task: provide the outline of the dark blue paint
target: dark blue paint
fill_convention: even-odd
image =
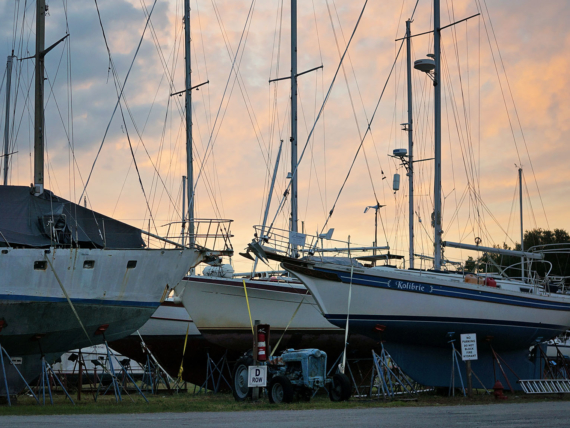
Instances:
[[[160,306],[160,302],[148,302],[126,301],[120,300],[98,299],[81,299],[71,298],[72,303],[83,304],[103,305],[120,306],[152,308],[157,308]],[[0,301],[33,302],[65,303],[68,302],[66,298],[45,297],[21,295],[10,295],[0,294]]]

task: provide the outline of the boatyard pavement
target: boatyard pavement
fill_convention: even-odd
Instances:
[[[80,415],[28,416],[8,416],[0,417],[0,426],[13,428],[46,426],[69,427],[86,427],[102,426],[106,428],[126,428],[167,427],[172,426],[252,428],[311,427],[402,427],[462,427],[481,427],[498,426],[502,428],[511,427],[535,427],[540,426],[552,428],[570,426],[570,401],[558,402],[510,403],[487,405],[413,407],[350,409],[263,411],[173,413]]]

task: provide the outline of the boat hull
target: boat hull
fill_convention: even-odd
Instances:
[[[385,345],[402,369],[420,383],[432,386],[448,386],[451,372],[451,339],[459,349],[460,333],[477,333],[479,360],[474,363],[474,371],[488,387],[494,383],[492,348],[523,378],[535,375],[534,366],[528,360],[529,348],[539,341],[551,339],[565,330],[570,323],[570,305],[563,300],[540,296],[523,296],[519,293],[503,291],[484,286],[465,285],[451,276],[447,279],[435,273],[409,275],[404,271],[378,271],[373,274],[362,273],[363,269],[353,269],[352,276],[350,267],[336,267],[318,265],[313,268],[284,263],[284,267],[300,279],[312,293],[329,322],[343,328],[349,318],[349,330],[377,340],[386,341]]]
[[[0,259],[0,318],[4,322],[0,334],[0,342],[11,355],[22,355],[41,352],[46,353],[62,352],[104,342],[103,336],[96,331],[103,326],[107,340],[115,340],[128,335],[135,331],[147,321],[165,297],[168,287],[174,287],[189,269],[201,261],[201,254],[195,250],[155,250],[53,249],[9,249],[3,249]]]
[[[251,312],[251,321],[259,320],[271,326],[270,345],[274,348],[280,340],[279,349],[296,348],[294,349],[317,348],[326,352],[331,364],[344,349],[345,337],[344,330],[333,325],[324,318],[311,294],[300,284],[253,280],[246,280],[247,293]],[[189,313],[202,334],[208,341],[221,347],[242,353],[252,348],[252,329],[242,279],[207,278],[198,276],[185,278],[176,289]],[[348,341],[349,356],[354,357],[370,358],[372,349],[378,349],[378,341],[358,334],[351,334]]]

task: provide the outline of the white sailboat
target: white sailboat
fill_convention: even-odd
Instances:
[[[307,245],[300,250],[310,257],[293,258],[278,249],[289,243],[288,231],[273,229],[267,232],[268,236],[250,247],[258,256],[282,262],[283,267],[307,286],[326,318],[334,325],[382,341],[400,367],[418,383],[433,386],[448,386],[451,366],[451,341],[458,340],[461,333],[476,333],[479,350],[479,360],[473,362],[473,370],[487,387],[492,386],[497,378],[494,363],[497,353],[520,378],[535,378],[541,375],[540,359],[536,351],[534,361],[529,360],[529,348],[555,337],[567,329],[570,324],[570,296],[567,290],[556,286],[550,279],[529,275],[522,278],[505,278],[487,275],[477,278],[473,275],[442,270],[442,247],[447,246],[493,253],[505,250],[442,241],[441,208],[441,98],[442,76],[440,69],[440,17],[439,0],[434,0],[434,59],[416,61],[415,68],[430,73],[434,83],[435,97],[434,227],[434,270],[402,269],[389,266],[365,267],[353,259],[342,262],[323,258],[317,237],[307,237]],[[509,251],[508,254],[523,257],[525,269],[530,272],[532,263],[542,259],[544,255],[539,251]],[[410,226],[410,262],[413,262],[413,231]],[[507,371],[510,384],[517,389],[516,376]],[[410,100],[409,121],[410,137],[412,124]],[[407,41],[411,38],[408,22]],[[411,67],[408,55],[408,73]]]
[[[45,0],[37,0],[36,16],[34,163],[34,183],[32,187],[0,185],[0,344],[13,356],[37,353],[56,353],[118,339],[129,335],[143,325],[182,277],[205,257],[214,254],[193,242],[188,246],[153,235],[58,197],[44,187],[44,57],[55,45],[46,49],[44,44],[46,7]],[[142,233],[157,240],[160,246],[150,249],[142,238]]]
[[[271,325],[272,332],[271,341],[272,347],[281,339],[280,348],[319,348],[328,353],[333,360],[343,351],[345,338],[343,330],[329,323],[322,315],[313,296],[302,283],[281,273],[259,274],[233,274],[233,269],[228,264],[221,267],[211,267],[206,275],[188,275],[176,288],[176,292],[204,337],[210,342],[228,349],[243,352],[251,347],[251,320],[258,320]],[[289,77],[291,84],[291,188],[291,233],[298,233],[298,203],[297,187],[298,178],[296,172],[298,159],[297,150],[298,139],[297,124],[297,81],[299,74],[297,68],[297,1],[291,0],[291,73]],[[368,356],[370,351],[377,343],[363,336],[355,334],[350,337],[350,349],[360,356]],[[265,212],[265,222],[269,211],[272,190],[270,190],[268,203]],[[281,147],[276,161],[278,166],[281,151]],[[247,289],[247,302],[244,287]],[[295,247],[290,250],[296,252]]]

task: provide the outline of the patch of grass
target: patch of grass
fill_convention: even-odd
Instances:
[[[484,404],[554,400],[570,400],[570,397],[553,395],[543,396],[509,395],[507,400],[495,400],[493,396],[485,395],[475,395],[472,400],[461,396],[451,397],[438,396],[433,394],[420,394],[417,400],[407,400],[385,401],[381,399],[352,399],[347,402],[333,403],[324,395],[315,397],[309,402],[297,402],[288,404],[276,405],[270,404],[265,397],[256,402],[236,402],[231,394],[219,394],[195,395],[191,393],[181,393],[172,395],[162,394],[155,396],[147,395],[148,405],[140,396],[131,395],[132,399],[125,395],[122,402],[116,403],[114,396],[102,396],[94,403],[92,396],[83,393],[83,401],[76,402],[75,407],[65,398],[59,395],[54,397],[55,405],[38,406],[32,397],[20,396],[15,404],[11,407],[0,405],[0,415],[45,415],[78,414],[101,414],[175,412],[211,412],[234,411],[269,410],[299,410],[398,407],[407,406],[411,407],[426,406]]]

